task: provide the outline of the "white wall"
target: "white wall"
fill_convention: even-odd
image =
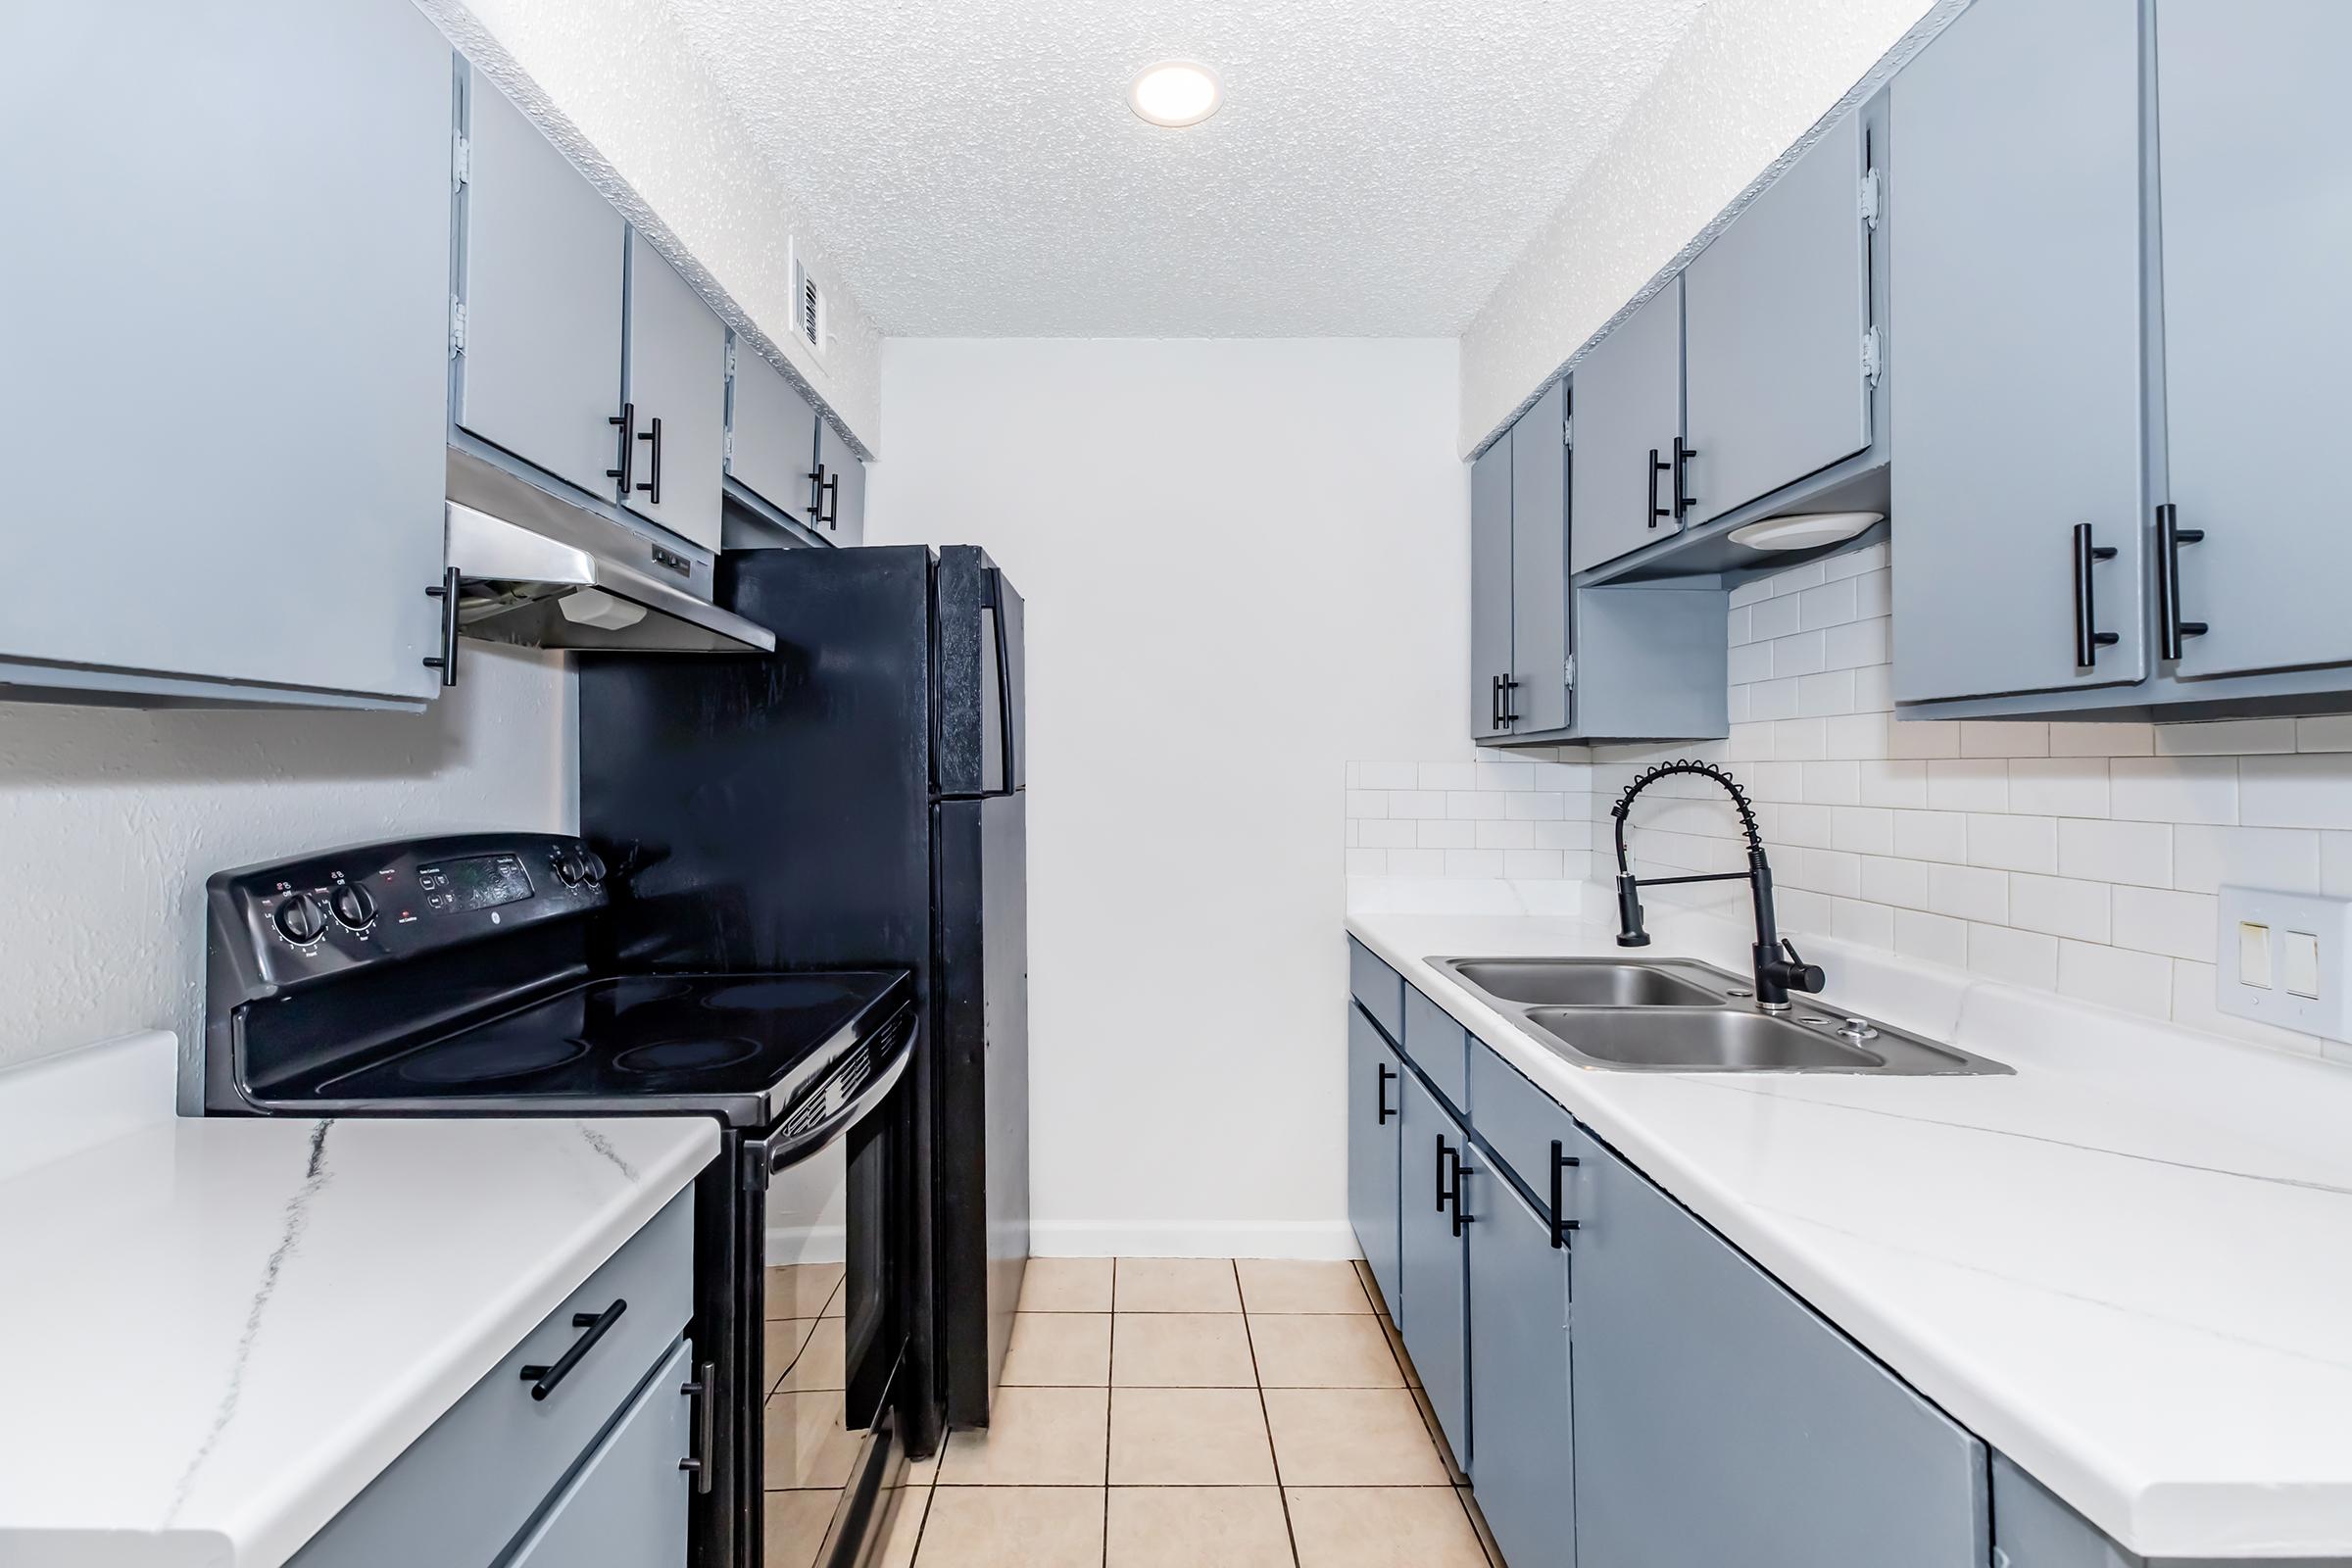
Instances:
[[[0,1066],[147,1026],[196,1039],[203,1008],[204,879],[216,870],[347,843],[434,831],[502,828],[564,830],[576,820],[570,683],[557,659],[465,644],[460,685],[423,715],[306,711],[155,710],[0,703],[0,845],[6,845],[7,899],[0,906]]]
[[[1469,755],[1462,727],[1467,676],[1467,478],[1455,453],[1455,349],[1445,340],[892,340],[883,349],[883,401],[893,451],[871,477],[867,539],[985,545],[1026,596],[1028,612],[1033,1176],[1038,1250],[1352,1255],[1345,1221],[1343,839],[1330,806],[1350,759]]]

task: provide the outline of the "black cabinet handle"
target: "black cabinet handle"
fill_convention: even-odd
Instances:
[[[1464,1212],[1462,1205],[1462,1177],[1479,1173],[1479,1168],[1463,1165],[1457,1153],[1453,1163],[1453,1175],[1450,1194],[1451,1215],[1451,1235],[1458,1239],[1466,1227],[1476,1221],[1476,1215]]]
[[[617,428],[618,451],[616,467],[606,470],[606,476],[619,481],[619,489],[624,495],[633,489],[633,464],[636,438],[634,406],[632,402],[624,402],[621,413],[608,418],[608,423]]]
[[[1499,678],[1502,701],[1501,727],[1508,728],[1516,724],[1518,716],[1515,707],[1515,693],[1521,684],[1513,676],[1505,675]]]
[[[1503,726],[1501,686],[1503,677],[1499,674],[1491,676],[1490,693],[1491,697],[1490,729],[1499,731]]]
[[[1578,1157],[1564,1154],[1562,1141],[1552,1140],[1551,1145],[1551,1169],[1549,1181],[1549,1206],[1553,1217],[1550,1244],[1554,1250],[1565,1248],[1565,1233],[1580,1228],[1580,1222],[1563,1216],[1563,1178],[1565,1170],[1582,1164]]]
[[[638,491],[648,493],[651,504],[659,506],[662,500],[662,419],[658,416],[650,418],[648,431],[640,434],[637,439],[651,444],[650,480],[633,487]]]
[[[705,1361],[697,1364],[695,1377],[681,1386],[680,1393],[691,1400],[695,1434],[693,1452],[679,1461],[679,1469],[693,1476],[695,1493],[708,1495],[712,1490],[714,1478],[713,1450],[715,1402],[711,1394],[714,1381],[714,1363]]]
[[[1378,1076],[1376,1086],[1378,1124],[1383,1126],[1389,1120],[1400,1114],[1388,1103],[1387,1090],[1390,1081],[1397,1077],[1397,1072],[1382,1063],[1376,1063]]]
[[[573,1328],[587,1330],[551,1365],[524,1365],[518,1373],[522,1380],[533,1382],[531,1396],[534,1400],[544,1400],[576,1366],[585,1355],[626,1311],[625,1299],[618,1298],[601,1313],[574,1313],[572,1321]]]
[[[2183,529],[2179,526],[2177,505],[2167,502],[2156,509],[2156,568],[2162,659],[2176,662],[2182,658],[2184,639],[2207,634],[2208,623],[2182,619],[2179,554],[2180,545],[2201,543],[2206,537],[2203,529]]]
[[[2095,546],[2091,523],[2077,523],[2072,530],[2074,612],[2075,664],[2079,668],[2094,667],[2097,648],[2115,646],[2120,640],[2118,632],[2096,630],[2093,567],[2096,563],[2112,560],[2117,556],[2117,548]]]
[[[1648,449],[1647,498],[1648,515],[1646,526],[1653,530],[1659,521],[1675,514],[1658,506],[1657,480],[1660,473],[1673,466],[1661,458],[1659,449]]]
[[[839,474],[830,472],[826,465],[820,461],[815,470],[808,475],[812,483],[811,503],[808,510],[812,527],[821,526],[837,529]]]
[[[1436,1182],[1434,1209],[1443,1213],[1446,1207],[1448,1197],[1447,1162],[1453,1156],[1442,1133],[1435,1135],[1436,1152],[1435,1164]]]
[[[1672,452],[1673,483],[1673,516],[1679,523],[1685,514],[1696,506],[1697,498],[1689,493],[1687,470],[1689,461],[1698,455],[1697,451],[1687,446],[1682,436],[1674,437]]]
[[[441,583],[426,588],[426,596],[441,600],[437,655],[421,660],[423,666],[440,670],[440,684],[445,688],[454,687],[458,679],[457,650],[462,574],[457,566],[446,566]]]

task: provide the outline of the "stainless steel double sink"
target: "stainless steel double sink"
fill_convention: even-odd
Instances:
[[[1586,1065],[1612,1070],[1692,1072],[1822,1072],[1916,1076],[2010,1073],[2000,1063],[1805,999],[1785,1015],[1758,1010],[1749,982],[1710,965],[1687,959],[1625,960],[1531,957],[1433,957],[1429,960],[1502,1011],[1520,1018],[1565,1056]]]

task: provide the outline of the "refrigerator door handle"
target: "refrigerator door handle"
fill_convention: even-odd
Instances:
[[[1021,787],[1023,739],[1020,718],[1023,709],[1020,687],[1023,672],[1014,655],[1023,622],[1018,597],[1004,581],[1002,569],[992,567],[987,574],[987,601],[995,676],[996,712],[992,715],[997,725],[1002,768],[998,789],[989,793],[1010,794]]]

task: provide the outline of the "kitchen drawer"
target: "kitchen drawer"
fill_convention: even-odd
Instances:
[[[534,1527],[506,1568],[684,1568],[687,1557],[689,1478],[680,1472],[679,1459],[692,1452],[691,1406],[682,1390],[691,1377],[691,1346],[681,1341],[637,1395],[626,1413]]]
[[[1469,1049],[1469,1085],[1472,1130],[1494,1153],[1541,1205],[1548,1206],[1552,1190],[1552,1144],[1558,1142],[1564,1154],[1574,1159],[1589,1152],[1587,1137],[1568,1112],[1483,1042],[1472,1039]]]
[[[1450,1105],[1460,1110],[1469,1104],[1466,1071],[1467,1033],[1461,1024],[1409,984],[1404,989],[1404,1035],[1401,1043],[1407,1055]]]
[[[1402,1043],[1404,1035],[1403,997],[1404,987],[1400,976],[1352,937],[1348,938],[1351,993],[1394,1043]]]
[[[505,1549],[624,1405],[659,1359],[673,1350],[692,1311],[693,1193],[683,1192],[551,1313],[296,1555],[295,1568],[413,1568],[418,1564],[484,1564]],[[534,1399],[520,1367],[553,1364],[585,1331],[573,1326],[574,1313],[601,1314],[623,1300],[625,1311],[544,1400]]]

